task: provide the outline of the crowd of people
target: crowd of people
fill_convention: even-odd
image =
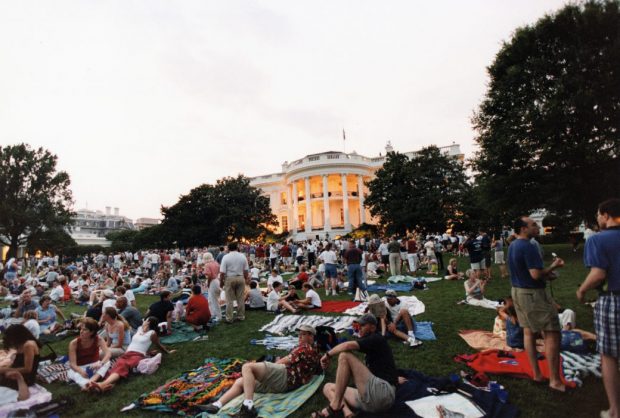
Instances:
[[[252,402],[254,392],[288,392],[306,383],[313,374],[328,366],[332,357],[339,357],[335,382],[324,385],[323,392],[329,405],[314,416],[351,416],[357,411],[382,412],[392,406],[399,377],[387,338],[392,336],[415,348],[421,344],[415,337],[415,322],[407,310],[402,308],[396,292],[388,289],[385,300],[367,294],[367,279],[385,275],[440,275],[448,280],[462,280],[468,304],[494,308],[484,296],[493,261],[498,265],[501,277],[511,276],[512,293],[500,310],[504,330],[512,345],[522,329],[522,348],[527,352],[536,381],[544,380],[536,360],[536,337],[542,335],[550,368],[549,387],[563,392],[565,388],[559,376],[559,349],[562,328],[555,302],[545,286],[565,263],[557,256],[546,269],[538,242],[538,224],[525,216],[514,221],[513,230],[489,235],[483,229],[474,234],[429,234],[353,239],[323,239],[249,244],[233,242],[219,248],[161,251],[145,251],[90,254],[65,263],[55,258],[11,260],[1,267],[0,293],[13,303],[0,311],[0,316],[11,323],[3,332],[4,346],[17,352],[10,367],[0,369],[0,385],[15,390],[15,399],[28,398],[28,386],[34,384],[40,356],[41,340],[46,334],[62,334],[69,327],[78,326],[80,335],[68,344],[69,378],[87,392],[108,392],[145,358],[152,344],[165,354],[175,352],[161,344],[159,337],[173,332],[173,321],[184,321],[197,332],[207,332],[215,322],[232,323],[245,320],[247,312],[256,310],[295,313],[322,308],[321,293],[327,297],[344,293],[368,301],[368,312],[357,320],[360,338],[331,347],[321,357],[315,345],[316,329],[307,325],[299,329],[299,347],[275,363],[247,363],[242,370],[242,376],[219,401],[202,407],[208,412],[216,412],[239,393],[245,396],[240,416],[258,416]],[[588,290],[599,289],[595,324],[598,349],[602,356],[604,382],[610,404],[609,416],[617,418],[620,381],[618,377],[620,290],[620,201],[612,199],[600,205],[597,219],[602,232],[589,237],[585,249],[585,261],[591,272],[576,294],[580,302]],[[142,315],[136,305],[136,294],[156,294],[160,298]],[[85,314],[67,318],[61,309],[68,304],[83,305]],[[456,257],[469,257],[470,268],[459,272]],[[361,362],[352,352],[365,353],[366,363]]]

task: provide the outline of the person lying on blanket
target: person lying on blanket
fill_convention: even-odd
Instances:
[[[319,353],[315,343],[316,329],[309,325],[301,325],[298,330],[299,334],[299,345],[291,351],[289,355],[280,359],[276,363],[266,362],[249,362],[244,364],[242,368],[242,377],[236,380],[232,387],[216,402],[197,407],[208,413],[215,414],[230,401],[242,393],[244,394],[244,400],[240,410],[236,417],[252,418],[257,417],[258,413],[253,403],[254,392],[263,393],[282,393],[292,391],[309,382],[315,374],[321,373]]]
[[[36,378],[40,355],[39,351],[40,345],[29,330],[24,326],[20,324],[15,324],[8,327],[3,334],[3,339],[4,349],[8,351],[12,349],[16,350],[16,354],[10,367],[0,367],[0,387],[6,387],[18,391],[20,400],[28,399],[27,395],[24,399],[23,381],[28,386],[33,386],[36,382]],[[19,378],[18,374],[22,376],[23,380]]]
[[[130,372],[145,358],[149,347],[153,344],[162,352],[168,354],[174,353],[177,350],[170,350],[161,344],[158,337],[158,318],[152,316],[145,319],[143,325],[132,338],[132,340],[125,353],[117,359],[117,361],[104,381],[99,383],[94,380],[98,380],[98,373],[93,381],[89,382],[86,386],[86,391],[97,393],[111,391],[118,380],[128,377]]]

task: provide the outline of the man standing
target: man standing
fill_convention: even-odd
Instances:
[[[417,251],[418,253],[417,243],[413,234],[410,234],[406,243],[407,253],[407,258],[409,269],[410,274],[415,275],[418,267],[419,261]]]
[[[238,252],[238,245],[235,241],[228,245],[228,253],[222,258],[222,262],[220,266],[220,280],[225,290],[226,302],[226,323],[233,323],[234,307],[234,302],[237,301],[237,320],[242,321],[245,319],[245,307],[244,294],[246,282],[249,285],[250,278],[249,273],[249,267],[247,259],[244,255]]]
[[[524,343],[533,372],[535,381],[542,381],[543,377],[538,365],[535,334],[544,331],[545,352],[549,365],[550,380],[549,387],[559,391],[565,391],[565,386],[560,377],[559,351],[561,330],[555,303],[546,288],[546,280],[552,280],[556,277],[552,270],[564,266],[564,261],[557,257],[549,267],[545,269],[540,254],[530,240],[539,234],[538,224],[529,217],[520,217],[514,223],[516,238],[508,248],[508,262],[510,271],[512,287],[512,296],[519,322],[524,331]]]
[[[292,391],[309,382],[315,374],[319,374],[319,354],[314,342],[316,334],[315,328],[309,325],[300,325],[299,330],[299,345],[288,355],[273,363],[269,362],[247,362],[242,367],[242,377],[238,378],[230,389],[216,402],[198,407],[209,414],[216,414],[227,403],[242,393],[244,394],[244,400],[240,410],[236,417],[245,418],[256,418],[258,414],[253,402],[254,393],[283,393]]]
[[[597,349],[601,355],[603,381],[610,406],[609,410],[601,412],[600,417],[620,418],[620,373],[618,367],[618,359],[620,355],[620,290],[620,199],[610,199],[598,205],[597,220],[601,232],[588,238],[585,245],[584,254],[584,264],[591,270],[577,292],[577,297],[580,302],[584,302],[585,293],[589,290],[596,288],[599,292],[594,314],[594,322],[597,339]]]
[[[392,276],[399,275],[401,274],[401,269],[400,248],[400,244],[396,237],[397,236],[393,236],[387,247],[389,254],[389,264],[390,272]]]
[[[366,314],[357,320],[360,326],[360,339],[339,344],[327,352],[321,359],[321,366],[325,369],[328,365],[331,357],[338,355],[338,365],[335,383],[326,383],[322,391],[330,404],[321,412],[314,413],[312,417],[333,416],[343,416],[337,411],[341,411],[346,416],[353,416],[353,411],[360,410],[367,412],[379,413],[390,409],[394,401],[398,376],[391,348],[384,337],[377,333],[377,320],[373,314]],[[351,351],[359,351],[366,354],[366,364],[362,363]],[[356,388],[347,387],[350,379],[354,382]]]
[[[360,298],[364,300],[367,299],[366,288],[363,278],[363,274],[361,264],[363,253],[360,249],[356,247],[353,240],[351,240],[350,244],[343,257],[347,265],[347,270],[349,293],[355,296],[356,289],[359,289],[360,293]]]

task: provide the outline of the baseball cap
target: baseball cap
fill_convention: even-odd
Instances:
[[[397,295],[396,291],[392,289],[388,289],[385,293],[386,297],[397,297]]]
[[[316,336],[316,330],[313,326],[305,324],[302,324],[298,329],[298,331],[302,331],[309,332],[313,335]]]
[[[374,294],[369,297],[368,302],[369,306],[371,304],[381,303],[382,301],[378,294]]]
[[[372,324],[376,326],[377,325],[377,321],[376,317],[372,314],[371,313],[367,313],[361,317],[354,321],[360,325],[371,324]]]
[[[114,296],[114,292],[112,290],[108,289],[107,289],[103,291],[103,295],[108,298],[113,298]]]

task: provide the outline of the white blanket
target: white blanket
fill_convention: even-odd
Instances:
[[[425,307],[424,303],[414,296],[400,296],[398,297],[401,302],[402,307],[407,309],[409,311],[410,315],[414,316],[425,312]],[[347,309],[343,314],[350,315],[360,316],[364,314],[368,306],[367,302],[364,302],[359,305],[353,308]],[[382,300],[384,301],[387,299],[383,296]]]

